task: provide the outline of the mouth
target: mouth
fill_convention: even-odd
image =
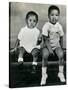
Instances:
[[[53,19],[53,22],[56,22],[56,19]]]
[[[56,23],[56,20],[54,19],[53,18],[52,23]]]
[[[34,26],[32,25],[29,26],[30,28],[34,28]]]
[[[32,24],[30,27],[34,27]]]

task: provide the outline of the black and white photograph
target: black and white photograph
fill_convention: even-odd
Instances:
[[[50,86],[62,85],[66,85],[66,47],[66,5],[56,4],[51,4],[33,3],[15,2],[9,2],[9,86],[10,88],[25,87]]]

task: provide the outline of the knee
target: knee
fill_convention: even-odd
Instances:
[[[38,55],[38,51],[39,53],[38,49],[34,49],[31,53],[33,57],[37,57]]]
[[[63,58],[63,52],[61,52],[58,54],[58,58],[61,59]]]
[[[23,47],[19,47],[19,51],[22,51],[24,48]]]
[[[19,47],[19,53],[21,53],[23,49],[22,47]]]
[[[47,59],[49,55],[49,52],[46,48],[42,50],[42,57],[46,59]]]
[[[23,47],[19,47],[19,53],[24,53],[25,51],[25,50]]]

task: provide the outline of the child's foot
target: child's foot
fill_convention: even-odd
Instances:
[[[61,71],[60,73],[59,71],[58,76],[61,82],[65,82],[65,78],[63,73]]]
[[[36,73],[36,65],[33,65],[32,68],[32,72],[30,73]]]
[[[23,58],[19,57],[18,60],[18,62],[23,62]]]
[[[46,80],[48,76],[46,73],[42,75],[41,84],[41,85],[45,85],[46,84]]]

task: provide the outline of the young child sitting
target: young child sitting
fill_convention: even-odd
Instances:
[[[23,29],[22,27],[20,32],[19,32],[17,41],[15,47],[13,51],[17,49],[18,45],[19,42],[19,51],[18,62],[23,62],[23,57],[25,53],[26,52],[31,53],[33,57],[33,62],[32,63],[34,72],[35,71],[37,63],[38,55],[40,47],[40,45],[36,45],[39,43],[37,43],[39,39],[40,41],[39,35],[40,37],[40,33],[39,29],[36,28],[36,26],[38,22],[38,15],[33,11],[29,11],[31,12],[28,12],[25,19],[26,21],[26,25]]]
[[[65,82],[65,78],[63,72],[64,68],[63,63],[64,59],[63,58],[63,49],[62,51],[63,43],[63,37],[64,33],[61,25],[58,20],[59,20],[60,11],[58,7],[53,5],[49,7],[48,11],[48,15],[49,21],[45,23],[42,29],[42,33],[44,44],[44,46],[42,50],[42,72],[41,85],[45,85],[46,84],[46,80],[48,76],[47,73],[47,61],[48,63],[47,59],[48,61],[48,57],[51,53],[53,56],[55,52],[57,56],[58,56],[59,62],[59,69],[58,76],[61,82]]]

